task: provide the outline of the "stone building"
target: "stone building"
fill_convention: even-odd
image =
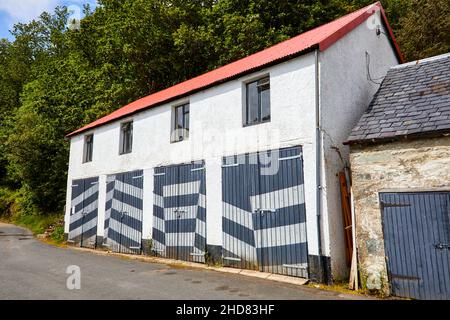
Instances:
[[[420,299],[450,299],[450,226],[449,222],[450,210],[450,53],[440,56],[392,67],[387,74],[367,111],[354,128],[346,144],[350,144],[350,156],[352,175],[352,188],[356,220],[356,233],[360,273],[363,285],[368,289],[377,290],[396,295]]]

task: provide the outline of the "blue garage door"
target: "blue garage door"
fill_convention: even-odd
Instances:
[[[165,257],[182,260],[204,263],[206,250],[206,197],[205,170],[203,161],[195,163],[156,168],[154,180],[154,208],[153,241],[152,249],[154,253]]]
[[[397,296],[420,299],[450,299],[450,224],[449,220],[450,214],[450,192],[425,192],[421,193],[381,193],[380,198],[387,265],[392,294]]]
[[[224,264],[228,266],[243,268],[294,276],[307,277],[307,256],[306,219],[303,183],[302,151],[300,147],[283,149],[223,158],[222,179],[223,205],[223,254]]]
[[[83,247],[95,248],[96,244],[97,225],[98,215],[98,177],[93,178],[74,180],[72,183],[71,206],[69,231],[68,238],[68,242],[78,244]]]
[[[141,254],[143,207],[143,170],[116,174],[107,176],[106,212],[105,213],[105,232],[104,245],[116,252]]]

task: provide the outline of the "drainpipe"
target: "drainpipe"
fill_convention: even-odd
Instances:
[[[316,117],[315,121],[315,125],[316,151],[316,204],[317,232],[318,254],[318,269],[322,274],[322,279],[324,275],[321,258],[322,254],[321,224],[321,199],[322,195],[321,176],[322,143],[321,130],[320,100],[319,102],[320,95],[320,91],[319,84],[320,86],[319,63],[319,52],[317,48],[315,51],[315,113]]]

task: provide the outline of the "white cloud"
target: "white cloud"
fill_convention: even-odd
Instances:
[[[8,15],[8,19],[10,23],[23,22],[27,22],[38,17],[42,12],[46,11],[52,13],[57,5],[66,5],[68,6],[73,5],[80,6],[80,9],[82,9],[82,5],[86,3],[91,3],[91,8],[95,6],[96,0],[0,0],[0,11],[4,12]]]
[[[17,22],[27,22],[38,17],[43,11],[52,12],[54,8],[58,5],[59,0],[0,0],[0,11],[4,11],[9,17],[12,21]]]

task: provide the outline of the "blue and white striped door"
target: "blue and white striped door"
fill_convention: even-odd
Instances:
[[[152,249],[154,253],[165,257],[182,260],[204,263],[206,250],[206,198],[205,171],[203,162],[156,168],[154,180],[154,210],[153,245]]]
[[[379,195],[387,268],[392,294],[397,296],[425,300],[450,300],[450,191],[436,191],[434,192],[384,192]]]
[[[98,182],[98,177],[93,178],[73,180],[72,185],[71,210],[68,239],[68,243],[76,243],[83,247],[95,248],[96,244],[97,225],[98,215],[98,193],[99,189]]]
[[[104,227],[105,231],[104,245],[115,252],[129,253],[141,254],[143,209],[143,170],[136,171],[116,174],[107,176],[107,185],[105,223]]]
[[[227,157],[223,159],[222,173],[223,199],[223,257],[225,265],[274,273],[302,277],[308,277],[308,256],[306,232],[306,217],[304,195],[304,187],[302,157],[302,151],[300,147]]]

